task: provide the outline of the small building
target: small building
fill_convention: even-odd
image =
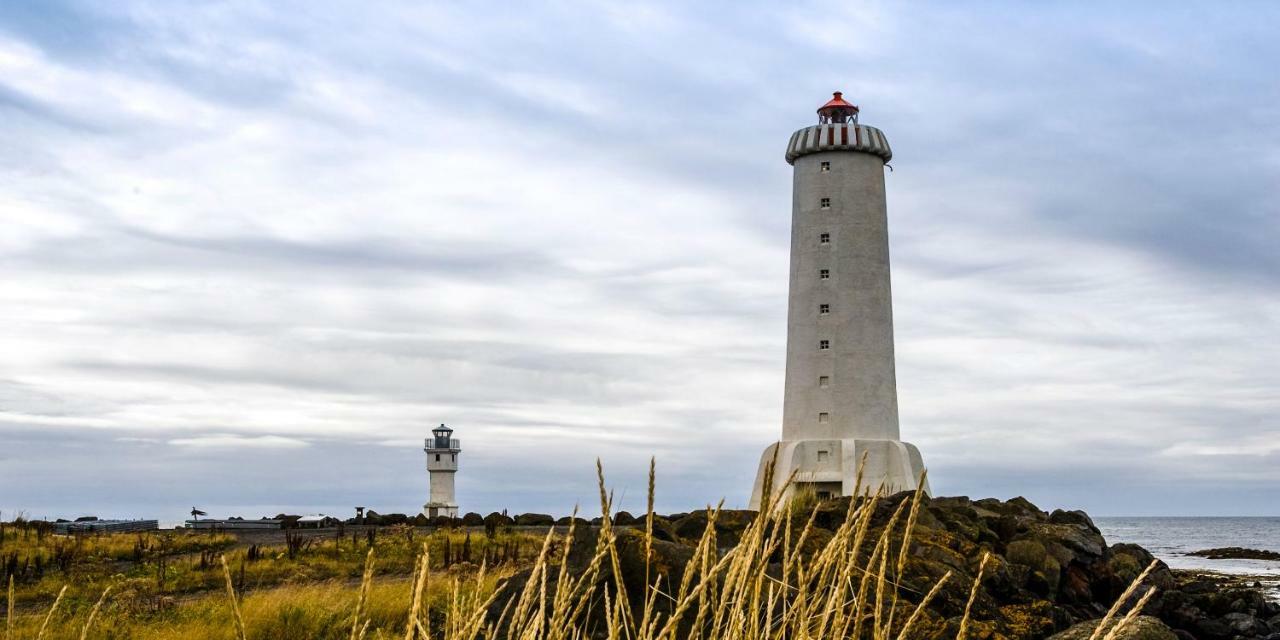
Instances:
[[[191,529],[218,530],[261,530],[282,529],[284,521],[279,519],[268,519],[248,520],[232,518],[230,519],[211,519],[189,520],[185,522],[187,528]]]
[[[95,519],[83,519],[72,522],[58,522],[54,525],[56,533],[61,534],[93,532],[133,532],[159,530],[158,520],[150,519],[127,520],[121,519]]]
[[[296,527],[306,529],[315,529],[336,527],[340,522],[337,518],[320,514],[303,516],[299,517],[296,521]]]

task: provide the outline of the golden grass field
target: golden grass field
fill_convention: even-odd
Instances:
[[[643,532],[645,590],[639,595],[622,588],[618,530],[609,524],[611,500],[600,475],[602,525],[586,566],[570,571],[568,559],[575,532],[552,529],[535,541],[522,532],[503,532],[491,537],[454,531],[423,535],[407,528],[379,533],[371,546],[359,537],[322,541],[292,554],[281,548],[258,549],[256,560],[230,536],[198,533],[116,534],[73,539],[33,534],[30,527],[7,527],[0,553],[42,553],[55,565],[38,580],[10,583],[6,599],[5,640],[69,638],[316,639],[403,638],[561,640],[599,637],[611,640],[899,638],[938,637],[939,628],[925,628],[923,612],[950,574],[914,602],[900,600],[895,585],[904,570],[921,497],[903,501],[880,535],[869,535],[878,495],[851,502],[845,520],[831,538],[818,544],[812,539],[814,500],[805,496],[764,510],[745,529],[738,544],[725,552],[716,545],[715,508],[679,583],[665,584],[662,571],[648,565],[653,544],[653,478],[651,470],[649,508]],[[1118,601],[1090,640],[1115,640],[1132,621],[1154,588],[1132,603],[1145,571]],[[491,566],[497,549],[531,544],[524,558]],[[461,545],[469,545],[475,562],[445,565],[444,552],[457,559]],[[499,587],[516,570],[528,570],[516,589]],[[971,627],[968,607],[954,636],[966,640]],[[68,562],[70,544],[81,545]]]

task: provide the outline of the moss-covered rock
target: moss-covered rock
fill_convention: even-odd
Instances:
[[[1177,640],[1178,636],[1166,625],[1157,618],[1150,616],[1138,616],[1116,636],[1117,640]],[[1064,631],[1051,636],[1049,640],[1089,640],[1102,620],[1098,619],[1079,623]],[[1104,630],[1104,635],[1114,629],[1118,621],[1112,620]]]
[[[555,524],[555,519],[551,516],[547,514],[530,513],[516,515],[514,519],[514,524],[520,526],[550,526]]]
[[[1009,562],[1026,566],[1035,569],[1042,566],[1047,556],[1047,551],[1042,543],[1033,539],[1012,541],[1006,548],[1005,557]]]

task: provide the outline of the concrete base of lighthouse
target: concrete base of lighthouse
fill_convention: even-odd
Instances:
[[[458,508],[457,504],[429,502],[424,505],[423,510],[423,514],[430,518],[441,516],[453,518],[458,518]]]
[[[887,494],[917,489],[924,467],[922,457],[915,445],[895,440],[847,439],[808,439],[776,442],[763,451],[750,502],[750,509],[759,509],[763,493],[763,485],[770,465],[774,465],[770,494],[777,495],[782,491],[787,498],[799,491],[811,490],[820,498],[832,498],[882,490]],[[856,486],[859,465],[863,464],[864,456],[863,487]],[[929,494],[927,479],[923,490]]]

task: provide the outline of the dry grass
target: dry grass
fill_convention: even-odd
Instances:
[[[743,529],[738,544],[726,552],[717,544],[715,523],[720,509],[709,510],[708,523],[677,584],[664,582],[665,574],[650,571],[654,544],[652,466],[649,507],[644,529],[644,593],[636,602],[618,576],[623,575],[619,534],[610,523],[611,498],[600,469],[599,488],[603,518],[593,551],[583,566],[569,570],[573,526],[566,536],[549,530],[523,584],[502,588],[503,575],[486,569],[431,574],[428,549],[424,543],[407,584],[375,580],[376,553],[369,549],[359,585],[338,582],[283,586],[238,595],[226,559],[221,560],[226,598],[206,597],[184,608],[180,618],[158,621],[136,620],[104,610],[106,591],[80,624],[77,616],[60,616],[56,600],[38,627],[13,618],[11,594],[5,640],[24,638],[189,638],[198,639],[383,638],[465,640],[572,640],[597,637],[615,640],[899,639],[911,638],[929,604],[951,575],[943,576],[914,606],[897,599],[922,495],[902,501],[882,532],[873,537],[871,520],[882,496],[851,501],[847,514],[828,542],[813,546],[815,511],[806,500],[779,504],[776,497],[765,496],[761,513]],[[1147,569],[1108,613],[1091,640],[1115,640],[1155,590],[1149,589],[1128,614],[1111,623],[1151,570]],[[974,583],[958,636],[964,640],[978,584]],[[981,559],[978,582],[988,561]]]

